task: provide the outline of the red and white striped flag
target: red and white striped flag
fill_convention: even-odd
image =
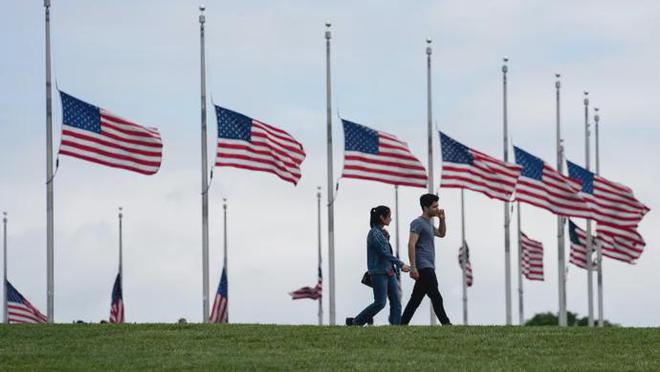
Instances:
[[[645,241],[637,230],[639,224],[645,215],[650,209],[636,198],[629,187],[606,179],[587,170],[569,161],[568,164],[569,176],[581,184],[580,194],[585,198],[592,214],[592,219],[597,221],[597,232],[603,247],[603,254],[608,257],[630,263],[634,263],[640,256],[645,246]]]
[[[121,324],[125,322],[123,295],[122,285],[121,278],[121,274],[118,273],[113,288],[111,299],[111,307],[109,321],[110,323]]]
[[[514,148],[516,163],[522,166],[521,176],[516,186],[516,200],[542,208],[560,216],[588,218],[591,214],[585,199],[579,194],[580,184],[555,170],[539,158],[515,146]]]
[[[390,134],[372,129],[350,121],[342,119],[345,141],[344,164],[342,177],[377,181],[389,184],[425,188],[427,183],[426,170],[419,160],[412,154],[405,142]]]
[[[520,241],[522,252],[522,271],[524,276],[529,280],[544,281],[543,258],[543,246],[541,242],[530,239],[525,234],[521,232],[521,243]]]
[[[226,271],[226,267],[224,265],[220,281],[216,294],[209,321],[212,323],[228,323],[228,284]]]
[[[162,159],[162,140],[157,129],[144,127],[121,118],[103,109],[80,100],[63,92],[60,92],[63,114],[63,121],[61,142],[59,154],[65,155],[116,168],[124,169],[147,175],[155,174],[159,170]]]
[[[306,156],[302,145],[287,132],[244,115],[215,105],[218,128],[218,133],[216,166],[224,166],[271,173],[286,181],[296,185],[301,177],[300,167]]]
[[[317,300],[322,298],[322,287],[323,289],[322,282],[323,282],[322,277],[322,272],[320,266],[318,269],[318,278],[317,283],[314,287],[310,287],[306,286],[289,293],[293,300],[304,299],[308,299]]]
[[[471,263],[470,259],[469,246],[465,242],[466,252],[465,278],[466,286],[471,287],[473,283],[473,275]],[[463,270],[463,244],[459,248],[458,258],[461,271]]]
[[[441,187],[454,188],[463,188],[482,193],[491,198],[509,202],[520,173],[520,166],[501,161],[480,152],[467,147],[441,132],[440,133],[442,156],[442,168]]]
[[[33,323],[47,323],[47,317],[38,310],[26,299],[21,295],[18,291],[9,281],[5,281],[6,294],[7,298],[7,311],[8,321],[10,324]]]
[[[595,250],[598,239],[592,236],[592,245],[591,254],[587,255],[587,236],[586,231],[580,228],[569,219],[569,235],[571,243],[570,256],[569,262],[570,262],[579,267],[585,269],[587,268],[587,256],[589,256],[592,261],[592,268],[596,271],[598,263],[593,259],[593,253]]]

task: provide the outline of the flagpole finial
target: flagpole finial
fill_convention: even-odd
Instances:
[[[227,199],[225,198],[223,198],[223,210],[225,210],[226,212],[227,208]]]
[[[199,8],[200,12],[199,19],[200,24],[204,24],[205,22],[205,17],[204,12],[206,8],[205,5],[200,5]]]
[[[584,104],[587,105],[589,104],[589,100],[588,97],[589,93],[588,91],[584,91]]]
[[[594,120],[595,120],[597,124],[599,120],[599,108],[595,107],[597,108],[594,108],[595,113]]]
[[[331,33],[330,29],[332,24],[328,21],[325,24],[326,28],[325,35],[326,40],[328,40],[328,42],[331,38]]]
[[[431,38],[427,38],[426,41],[427,46],[426,49],[426,53],[427,55],[431,55],[432,51],[431,44],[432,44],[432,40]]]
[[[118,207],[119,216],[121,217],[123,214],[123,207],[121,206]]]
[[[326,28],[330,28],[332,26],[331,22],[327,21],[325,23]]]
[[[509,58],[505,56],[503,58],[502,72],[505,73],[509,72],[508,71],[508,67],[507,64],[509,60]]]
[[[44,7],[49,8],[51,4],[50,0],[44,0]]]
[[[561,85],[560,83],[560,79],[561,75],[559,73],[555,73],[556,80],[555,85],[557,89],[559,89]]]
[[[3,213],[3,219],[6,223],[7,217],[7,212],[5,211],[1,212]]]

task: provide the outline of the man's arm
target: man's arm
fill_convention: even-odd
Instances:
[[[446,226],[444,209],[440,209],[438,216],[439,220],[439,224],[438,228],[434,228],[434,235],[438,237],[442,238],[446,236]]]
[[[419,275],[417,270],[415,258],[416,253],[415,246],[419,238],[419,234],[411,232],[409,238],[408,247],[408,251],[410,266],[410,274],[411,278],[416,279]]]

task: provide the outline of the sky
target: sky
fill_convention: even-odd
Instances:
[[[326,201],[325,22],[332,22],[332,99],[335,179],[342,171],[343,134],[337,115],[395,135],[408,142],[412,151],[426,164],[426,38],[432,38],[433,126],[471,147],[500,158],[502,154],[502,57],[508,56],[509,130],[512,142],[555,165],[555,73],[561,73],[561,120],[567,158],[583,165],[585,156],[583,91],[590,91],[591,107],[600,107],[600,164],[602,176],[628,185],[651,210],[639,227],[648,245],[636,266],[610,260],[604,262],[604,318],[626,326],[660,326],[659,278],[658,185],[660,181],[659,71],[660,5],[654,1],[414,1],[264,1],[206,2],[206,60],[209,101],[285,129],[304,144],[307,156],[302,166],[302,179],[296,188],[271,174],[216,167],[210,193],[210,295],[212,299],[222,269],[222,198],[228,199],[228,244],[229,320],[238,323],[316,324],[316,301],[292,301],[287,292],[316,282],[317,248],[316,189],[320,185]],[[118,260],[117,207],[124,207],[124,298],[127,322],[174,322],[183,317],[195,323],[202,320],[199,4],[184,0],[99,2],[52,0],[52,72],[59,89],[141,124],[159,128],[164,142],[163,166],[155,176],[145,176],[62,156],[54,183],[55,237],[55,321],[64,323],[107,319]],[[8,275],[11,282],[38,308],[46,312],[46,131],[43,1],[0,0],[0,47],[5,52],[0,64],[0,208],[8,213]],[[371,290],[359,283],[365,268],[369,208],[381,204],[394,206],[394,187],[374,182],[340,179],[335,205],[336,322],[360,312],[372,299]],[[505,324],[503,203],[466,191],[466,229],[475,281],[468,293],[469,324]],[[524,204],[521,222],[524,233],[544,244],[545,282],[523,281],[525,319],[539,312],[558,311],[556,216]],[[436,271],[448,314],[455,324],[462,321],[461,276],[457,255],[460,242],[460,191],[440,188],[440,203],[447,213],[448,235],[436,241]],[[567,309],[583,316],[587,314],[587,273],[569,264],[567,279]],[[423,190],[403,187],[400,191],[400,241],[406,242],[409,222],[420,214],[418,199]],[[512,222],[513,323],[518,323],[516,220]],[[61,130],[61,103],[54,89],[53,118],[56,148]],[[322,211],[323,268],[327,284],[327,211]],[[426,298],[411,322],[423,325],[430,321]],[[440,176],[439,139],[433,135],[435,185]],[[208,147],[213,150],[217,132],[209,111]],[[411,293],[413,280],[403,280],[403,305]],[[376,324],[387,324],[387,310],[375,317]],[[327,290],[323,301],[326,324],[328,317]]]

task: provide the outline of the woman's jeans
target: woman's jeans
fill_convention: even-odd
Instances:
[[[373,286],[374,302],[368,306],[359,314],[353,319],[353,324],[363,326],[368,320],[372,318],[386,306],[386,299],[389,299],[390,305],[390,314],[388,320],[391,325],[400,325],[401,321],[401,306],[398,283],[395,275],[389,276],[386,274],[371,274]]]

